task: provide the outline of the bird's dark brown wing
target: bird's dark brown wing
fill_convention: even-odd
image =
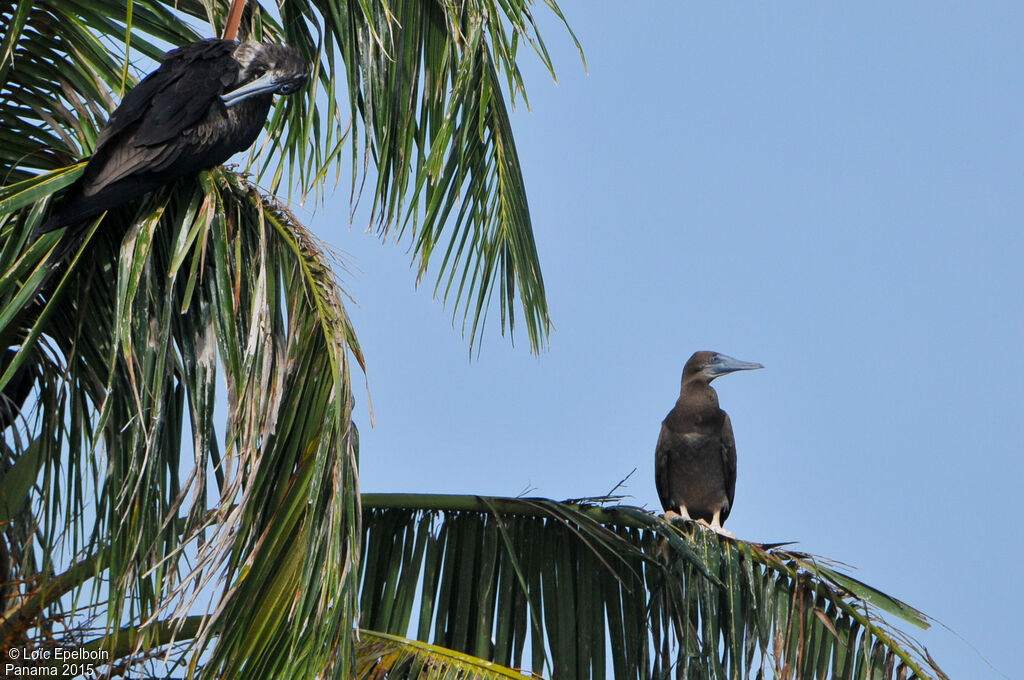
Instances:
[[[166,68],[169,72],[165,83],[153,96],[150,102],[145,127],[136,137],[135,143],[148,145],[158,144],[175,139],[184,130],[196,124],[206,116],[212,107],[217,107],[222,113],[225,109],[219,98],[235,83],[238,76],[238,63],[230,57],[236,46],[235,41],[219,40],[208,40],[189,45],[172,52],[176,56],[167,59],[158,71]]]
[[[664,511],[678,511],[678,506],[673,505],[672,500],[670,474],[670,462],[671,433],[663,423],[656,446],[655,467],[655,478],[656,488]]]
[[[68,225],[82,225],[86,220],[193,172],[216,165],[251,144],[264,122],[272,99],[271,95],[242,102],[229,111],[219,97],[236,85],[240,66],[234,55],[236,41],[210,39],[187,45],[167,53],[160,67],[127,93],[98,138],[96,149],[79,181],[68,190],[58,209],[37,231],[43,233]],[[237,125],[242,106],[250,113],[247,127]]]
[[[236,42],[214,39],[191,44],[168,53],[160,67],[128,92],[98,139],[97,148],[83,176],[81,191],[84,196],[93,196],[117,181],[142,171],[153,173],[160,172],[175,162],[190,147],[182,142],[182,137],[219,107],[224,110],[219,98],[233,84],[237,76],[237,63],[230,57]]]
[[[721,433],[722,447],[722,460],[726,495],[729,503],[729,508],[723,511],[722,518],[723,523],[731,511],[734,501],[737,469],[736,445],[729,415],[725,414]]]
[[[127,92],[97,140],[97,151],[145,119],[145,131],[135,139],[139,144],[156,144],[172,139],[205,116],[211,104],[233,84],[236,77],[237,64],[229,57],[237,45],[234,41],[211,39],[186,45],[165,54],[160,67]]]

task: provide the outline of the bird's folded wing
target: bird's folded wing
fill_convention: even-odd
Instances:
[[[155,145],[174,140],[185,130],[199,123],[219,101],[219,97],[236,81],[238,64],[230,56],[236,46],[235,41],[219,40],[208,40],[182,47],[167,53],[160,67],[127,93],[118,109],[97,141],[97,152],[107,143],[126,132],[135,124],[145,119],[145,125],[139,129],[134,139],[136,145]]]

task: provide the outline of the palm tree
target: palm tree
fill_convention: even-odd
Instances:
[[[468,2],[282,0],[269,7],[250,2],[241,37],[290,43],[313,65],[310,87],[278,105],[246,167],[207,170],[105,215],[57,266],[59,232],[35,239],[57,192],[76,179],[114,102],[164,50],[222,30],[227,9],[213,0],[64,0],[0,3],[0,150],[5,170],[0,204],[0,333],[11,352],[0,370],[0,390],[28,376],[36,388],[3,438],[0,489],[0,620],[4,649],[77,649],[113,677],[148,664],[184,676],[237,678],[524,677],[518,667],[555,677],[751,677],[765,671],[787,677],[939,677],[941,672],[924,651],[879,616],[883,612],[926,627],[924,615],[807,554],[729,540],[604,498],[573,501],[359,494],[351,367],[363,358],[326,250],[287,208],[278,192],[319,201],[327,178],[350,167],[352,199],[369,202],[378,232],[410,240],[420,278],[431,271],[436,292],[460,314],[471,345],[478,340],[495,293],[503,333],[523,319],[532,350],[544,347],[549,327],[544,289],[506,105],[524,94],[518,49],[525,44],[552,68],[528,2],[483,0]]]

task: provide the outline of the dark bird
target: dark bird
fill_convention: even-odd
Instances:
[[[94,152],[79,180],[72,186],[56,213],[40,229],[40,233],[80,223],[188,174],[223,163],[234,154],[248,148],[254,142],[266,120],[274,94],[289,94],[297,90],[307,79],[307,66],[299,51],[287,45],[208,39],[180,47],[163,55],[161,66],[128,92],[99,135]]]
[[[764,368],[761,364],[741,361],[709,350],[694,353],[684,366],[680,395],[674,407],[663,421],[656,449],[655,472],[657,489],[667,519],[676,516],[696,520],[718,532],[732,535],[721,528],[732,508],[736,479],[736,446],[729,416],[720,408],[718,396],[710,384],[716,377],[736,371]]]

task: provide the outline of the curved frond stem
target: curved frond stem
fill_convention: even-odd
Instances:
[[[232,1],[223,35],[224,39],[233,40],[236,38],[244,9],[246,4],[246,0],[232,0]]]

